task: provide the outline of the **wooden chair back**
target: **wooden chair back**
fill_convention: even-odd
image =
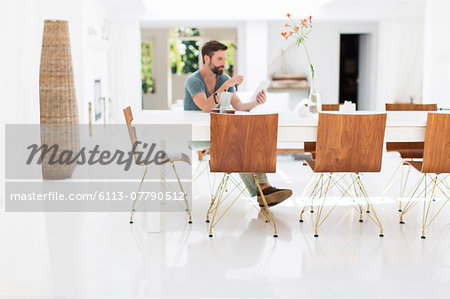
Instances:
[[[128,129],[129,134],[132,146],[134,146],[135,143],[137,139],[136,133],[136,129],[131,124],[133,120],[133,116],[132,114],[131,107],[129,106],[124,109],[123,110],[126,122]]]
[[[388,111],[437,111],[437,104],[420,104],[400,103],[386,103],[385,106],[385,110]]]
[[[339,111],[339,106],[343,104],[322,104],[322,111]]]
[[[211,122],[210,131],[210,171],[230,173],[234,172],[247,173],[274,173],[276,169],[277,139],[278,123],[278,114],[256,115],[236,115],[211,113],[210,118]]]
[[[450,173],[450,114],[436,113],[428,113],[425,136],[425,142],[422,169],[422,173]]]
[[[356,173],[365,172],[379,172],[381,168],[382,155],[386,121],[386,114],[336,114],[320,113],[319,117],[316,148],[316,155],[315,172],[352,172]]]

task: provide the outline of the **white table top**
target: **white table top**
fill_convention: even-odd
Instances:
[[[209,114],[199,111],[150,110],[146,110],[136,114],[133,124],[191,124],[193,132],[192,135],[193,140],[209,140],[209,123],[210,119]],[[428,112],[418,111],[396,111],[387,113],[386,134],[385,141],[424,141],[426,121]],[[278,142],[299,142],[315,140],[317,133],[317,115],[309,115],[303,118],[294,112],[279,112],[279,121]],[[385,112],[374,112],[358,111],[357,114],[380,113]],[[237,114],[252,114],[249,112],[237,112]],[[340,113],[338,112],[329,112],[332,113]]]

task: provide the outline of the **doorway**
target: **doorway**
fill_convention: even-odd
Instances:
[[[359,70],[360,34],[341,34],[340,39],[340,64],[339,87],[339,103],[344,103],[344,101],[350,101],[356,104],[357,110],[358,108]]]

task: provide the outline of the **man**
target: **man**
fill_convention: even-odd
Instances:
[[[205,112],[210,112],[219,105],[217,97],[215,93],[223,91],[232,92],[231,105],[237,110],[248,111],[258,105],[263,104],[266,100],[266,95],[264,91],[259,92],[255,101],[247,103],[242,103],[236,93],[235,86],[241,84],[244,78],[240,75],[235,75],[231,78],[227,75],[223,73],[227,54],[227,46],[217,41],[209,41],[203,45],[201,51],[203,62],[203,66],[200,70],[193,73],[188,77],[185,83],[184,100],[184,110],[201,110]],[[273,206],[283,201],[292,195],[292,191],[288,189],[278,189],[271,186],[268,181],[266,174],[258,174],[257,177],[264,195],[269,206]],[[263,204],[261,197],[258,194],[258,190],[255,183],[251,183],[247,187],[251,196],[257,196],[258,203],[262,208]],[[246,185],[251,179],[249,175],[245,181]],[[240,174],[242,179],[246,178],[246,174]]]

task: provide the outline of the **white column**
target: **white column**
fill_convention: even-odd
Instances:
[[[268,76],[268,58],[267,54],[268,36],[268,25],[267,21],[261,21],[247,21],[238,31],[238,62],[239,64],[238,73],[244,75],[244,81],[240,89],[241,90],[254,90],[262,80],[267,80]]]
[[[118,20],[108,22],[109,52],[109,94],[111,98],[111,123],[124,123],[124,118],[122,109],[127,106],[131,106],[133,113],[136,114],[142,110],[141,75],[141,38],[139,21],[135,20]]]
[[[423,103],[437,103],[439,107],[443,107],[450,108],[450,41],[448,37],[448,31],[450,28],[450,20],[447,15],[450,11],[450,1],[446,0],[427,0],[425,16],[425,31],[424,66],[423,93]]]
[[[166,28],[146,28],[141,31],[143,41],[149,41],[153,43],[152,57],[155,57],[152,61],[152,75],[154,79],[155,89],[154,93],[143,94],[143,109],[148,110],[165,110],[169,109],[172,102],[172,75],[170,65],[170,40],[169,42],[170,34],[170,29]],[[181,93],[184,94],[184,80],[183,82]]]

